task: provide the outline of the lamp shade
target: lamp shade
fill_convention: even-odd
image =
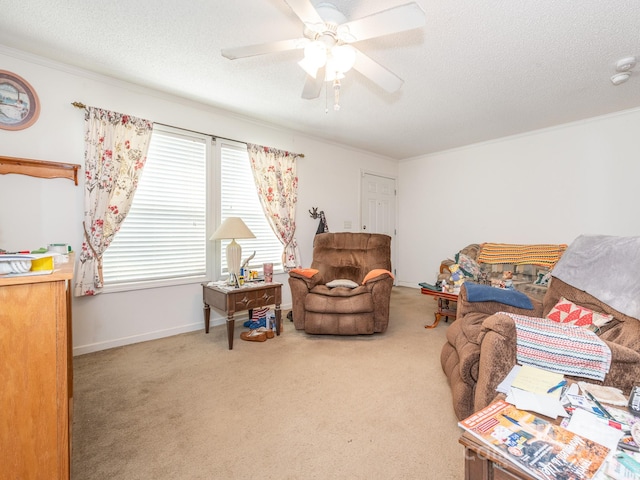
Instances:
[[[227,217],[210,238],[210,240],[234,239],[255,238],[255,236],[240,217]]]

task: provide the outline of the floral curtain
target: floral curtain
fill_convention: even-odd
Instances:
[[[141,172],[144,166],[153,126],[152,122],[127,115],[87,106],[85,117],[85,156],[84,235],[76,277],[75,296],[94,295],[101,293],[103,285],[102,270],[102,256],[112,241],[129,211]]]
[[[285,271],[300,267],[300,254],[295,236],[296,225],[295,219],[298,179],[296,173],[296,159],[301,155],[276,149],[253,144],[247,144],[254,179],[260,200],[271,227],[284,246],[283,259],[283,264]]]

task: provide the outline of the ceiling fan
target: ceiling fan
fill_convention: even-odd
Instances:
[[[321,3],[314,7],[310,0],[283,0],[304,24],[303,37],[292,39],[240,47],[222,49],[221,53],[225,57],[232,60],[240,58],[304,48],[304,58],[297,63],[308,73],[301,97],[308,99],[313,99],[319,96],[324,82],[332,82],[336,101],[334,108],[339,110],[339,99],[340,81],[351,68],[356,70],[388,92],[393,93],[402,86],[404,80],[351,45],[357,42],[424,26],[426,22],[425,13],[417,3],[413,2],[387,9],[350,22],[332,3]]]

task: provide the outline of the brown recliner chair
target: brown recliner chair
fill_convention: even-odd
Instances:
[[[386,331],[388,325],[390,297],[394,279],[391,271],[391,237],[383,234],[353,233],[344,232],[340,233],[323,233],[315,236],[312,263],[309,269],[294,269],[289,272],[289,283],[291,290],[293,307],[292,312],[295,328],[311,334],[329,334],[346,335],[369,334]],[[329,287],[325,284],[337,280],[348,280],[358,285]]]

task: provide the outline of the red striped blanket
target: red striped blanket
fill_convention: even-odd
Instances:
[[[547,319],[531,317],[503,312],[499,312],[514,318],[517,334],[517,363],[532,365],[548,370],[572,376],[589,378],[602,381],[609,370],[611,359],[611,351],[607,344],[591,331],[574,325],[558,323]]]

